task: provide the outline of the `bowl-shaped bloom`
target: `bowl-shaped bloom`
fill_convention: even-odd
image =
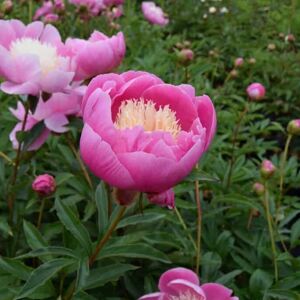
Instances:
[[[265,88],[262,84],[258,83],[253,83],[249,85],[246,90],[247,93],[249,98],[252,100],[260,100],[264,98],[265,94],[266,93]]]
[[[65,55],[71,57],[76,66],[76,71],[75,80],[84,80],[100,74],[110,72],[120,64],[125,54],[126,47],[123,33],[121,32],[109,38],[109,37],[98,31],[94,31],[88,40],[72,38],[68,38],[65,44],[64,51]]]
[[[174,268],[167,271],[161,275],[158,286],[160,291],[152,294],[145,295],[139,298],[139,300],[238,300],[238,297],[232,296],[232,290],[229,289],[220,284],[216,283],[208,283],[200,285],[199,279],[197,275],[189,269],[178,267],[179,268]]]
[[[129,71],[122,74],[108,74],[97,76],[90,82],[83,100],[82,108],[84,127],[82,132],[80,149],[83,159],[94,174],[110,184],[122,190],[138,191],[148,193],[149,200],[160,205],[174,207],[174,195],[170,189],[188,175],[210,144],[215,133],[216,123],[215,109],[209,97],[204,95],[199,97],[195,96],[195,89],[189,85],[182,85],[176,86],[164,83],[160,78],[146,72]]]
[[[153,2],[151,1],[145,1],[143,2],[142,3],[142,11],[145,18],[147,20],[152,24],[163,26],[167,25],[169,23],[169,19],[168,18],[164,13],[162,9]]]
[[[62,44],[60,35],[56,28],[51,25],[45,25],[41,22],[33,22],[26,26],[21,22],[17,20],[10,20],[8,21],[0,20],[0,76],[5,80],[1,85],[1,90],[9,94],[23,94],[38,95],[42,91],[49,93],[62,92],[69,87],[69,85],[74,76],[74,72],[71,72],[69,59],[60,55],[58,49]]]
[[[69,129],[65,126],[69,123],[68,116],[75,115],[79,115],[82,97],[78,92],[72,92],[71,94],[57,93],[53,94],[46,102],[41,98],[39,100],[34,113],[29,112],[25,126],[25,131],[29,131],[37,124],[43,120],[44,125],[44,129],[33,143],[29,146],[28,150],[36,150],[41,147],[48,137],[51,132],[58,133],[63,133]],[[22,103],[18,102],[17,109],[10,109],[11,113],[20,121],[14,128],[10,134],[10,139],[15,149],[17,149],[19,144],[16,135],[22,129],[22,125],[25,115],[25,109]]]

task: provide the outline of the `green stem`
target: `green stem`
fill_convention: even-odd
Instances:
[[[199,186],[199,182],[197,179],[194,183],[195,194],[195,198],[197,206],[197,230],[196,249],[196,262],[195,271],[198,275],[199,271],[201,256],[201,244],[202,224],[202,210],[200,197]],[[195,167],[198,168],[198,166]]]
[[[96,259],[99,253],[105,244],[109,239],[114,231],[125,212],[127,208],[126,206],[122,206],[119,210],[119,211],[116,217],[110,225],[108,229],[103,237],[99,242],[96,247],[92,255],[90,256],[89,261],[89,265],[92,266]]]
[[[72,137],[67,133],[66,135],[66,139],[70,148],[77,160],[79,164],[83,174],[90,188],[93,189],[93,185],[91,179],[85,166],[74,144]]]
[[[1,157],[9,163],[13,165],[14,165],[14,163],[6,154],[1,151],[0,152],[0,157]]]
[[[267,182],[265,182],[265,188],[263,200],[265,208],[266,215],[267,219],[269,234],[271,242],[272,253],[273,259],[274,270],[275,280],[277,283],[278,279],[278,271],[277,258],[275,241],[274,237],[274,233],[272,223],[272,219],[270,211],[269,200],[269,195],[268,191]]]
[[[237,139],[240,129],[241,124],[245,116],[248,111],[248,102],[246,102],[244,109],[240,114],[240,116],[238,120],[235,128],[233,133],[232,146],[231,153],[231,157],[229,165],[229,172],[228,172],[226,188],[228,189],[230,187],[232,174],[233,170],[233,166],[235,161],[235,151]]]
[[[195,242],[191,235],[188,231],[187,225],[185,224],[184,220],[181,215],[178,209],[177,208],[176,206],[174,209],[174,210],[177,216],[180,223],[184,229],[184,230],[187,234],[190,240],[193,245],[194,248],[197,252],[197,247]]]
[[[39,199],[41,200],[41,203],[39,213],[37,224],[37,228],[39,229],[40,228],[43,216],[43,215],[45,204],[46,199],[44,198]]]
[[[286,164],[288,151],[292,137],[292,136],[293,135],[289,134],[286,141],[284,150],[281,162],[280,169],[280,186],[279,190],[280,190],[279,204],[280,204],[283,194],[283,188],[285,172],[285,166]]]
[[[29,23],[32,22],[32,17],[33,5],[32,0],[29,0],[28,3],[28,17],[29,15],[28,19]]]

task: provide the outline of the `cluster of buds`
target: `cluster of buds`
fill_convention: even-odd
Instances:
[[[42,174],[44,175],[40,175],[35,178],[32,184],[32,188],[39,196],[44,198],[45,197],[52,195],[55,192],[56,188],[56,183],[54,177],[48,174]]]
[[[185,41],[182,43],[176,43],[175,48],[175,50],[178,62],[184,65],[187,65],[193,61],[194,57],[194,53],[191,49],[191,44],[189,41]]]

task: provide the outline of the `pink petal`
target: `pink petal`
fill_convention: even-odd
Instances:
[[[11,42],[15,40],[16,38],[16,34],[13,27],[12,27],[10,22],[8,21],[0,20],[0,45],[7,49],[9,49]]]
[[[44,42],[49,43],[55,45],[61,43],[61,39],[60,35],[58,31],[55,27],[50,24],[46,25],[44,30],[40,38],[41,42]]]
[[[170,189],[166,191],[161,193],[151,194],[148,193],[147,196],[148,199],[151,203],[159,205],[163,207],[165,206],[169,208],[169,209],[173,209],[175,206],[175,197],[173,189]]]
[[[141,297],[137,299],[139,300],[169,300],[169,297],[164,293],[156,292],[158,293],[153,293],[146,295],[145,295]]]
[[[136,99],[143,97],[143,95],[144,91],[156,84],[160,83],[161,81],[155,76],[150,75],[152,74],[146,74],[141,76],[140,76],[133,79],[124,84],[118,94],[114,97],[113,101],[112,112],[112,116],[113,120],[114,120],[119,110],[119,109],[121,102],[125,100]],[[144,97],[146,101],[147,100],[155,100],[153,99]]]
[[[52,115],[44,120],[46,127],[50,130],[54,132],[61,133],[68,131],[68,128],[67,128],[63,126],[69,124],[68,120],[64,114],[60,114],[58,113],[53,115]]]
[[[15,94],[34,95],[38,95],[39,91],[39,90],[38,86],[34,83],[28,82],[21,84],[15,84],[11,82],[3,82],[0,87],[0,89],[4,92],[8,94]]]
[[[168,285],[172,281],[176,279],[183,279],[187,281],[196,285],[200,284],[197,274],[190,270],[185,268],[179,267],[177,268],[173,268],[163,273],[160,278],[159,283],[159,290],[163,292],[169,293],[171,291]]]
[[[50,134],[50,132],[49,130],[45,128],[40,136],[29,146],[28,151],[33,151],[39,149],[46,141]]]
[[[182,84],[178,86],[180,88],[185,92],[191,97],[194,98],[195,96],[195,91],[194,87],[188,84]]]
[[[22,121],[25,115],[25,109],[22,103],[23,102],[18,101],[17,105],[17,109],[9,108],[10,112],[18,119]]]
[[[39,21],[35,21],[26,26],[25,32],[24,33],[24,37],[35,39],[39,39],[39,38],[41,35],[44,28],[44,24],[43,23]]]
[[[109,144],[102,140],[100,136],[95,133],[91,127],[87,124],[85,124],[82,133],[80,143],[80,149],[81,155],[84,161],[94,174],[99,177],[111,184],[112,186],[116,186],[122,189],[126,189],[133,190],[135,186],[135,183],[132,177],[126,168],[120,162],[111,148]]]
[[[74,76],[74,73],[70,72],[64,72],[59,70],[55,70],[55,71],[50,72],[42,77],[41,80],[41,87],[43,91],[50,93],[61,92],[65,90],[72,80]]]
[[[204,96],[197,97],[197,103],[198,113],[200,120],[201,124],[206,128],[207,141],[205,145],[205,151],[208,148],[215,134],[217,121],[216,118],[216,113],[212,102],[208,96],[204,95]]]
[[[157,104],[157,106],[163,106],[169,105],[170,109],[176,113],[176,118],[178,119],[181,126],[183,130],[188,132],[193,122],[198,116],[195,106],[194,106],[192,98],[178,87],[167,84],[160,84],[148,88],[141,96],[146,100],[151,100]]]
[[[195,298],[199,300],[208,300],[210,299],[206,297],[206,295],[204,291],[200,286],[189,281],[184,279],[174,279],[168,283],[167,287],[170,292],[171,295],[179,296],[183,295],[192,297],[190,298]],[[218,300],[221,300],[221,298],[218,298]]]
[[[214,283],[205,283],[207,284],[203,284],[201,287],[205,293],[207,300],[228,300],[232,299],[231,297],[232,293],[232,290],[229,289],[220,284]]]

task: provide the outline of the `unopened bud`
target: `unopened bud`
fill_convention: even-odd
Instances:
[[[189,63],[193,60],[194,56],[194,54],[192,50],[190,49],[183,49],[178,52],[177,51],[177,56],[179,61],[184,64],[188,64]]]
[[[258,182],[257,182],[253,184],[253,191],[259,196],[260,196],[264,194],[265,188],[263,184]]]
[[[45,197],[50,195],[54,193],[56,189],[56,183],[54,177],[48,174],[44,174],[36,177],[32,184],[32,189],[36,192],[41,196]]]
[[[276,168],[273,163],[269,160],[263,160],[260,171],[263,178],[266,179],[270,178],[275,172],[276,170]]]
[[[267,48],[268,48],[269,51],[274,51],[276,49],[276,45],[272,43],[270,43]]]
[[[297,119],[293,120],[288,123],[287,130],[288,133],[294,135],[300,135],[300,119]]]

